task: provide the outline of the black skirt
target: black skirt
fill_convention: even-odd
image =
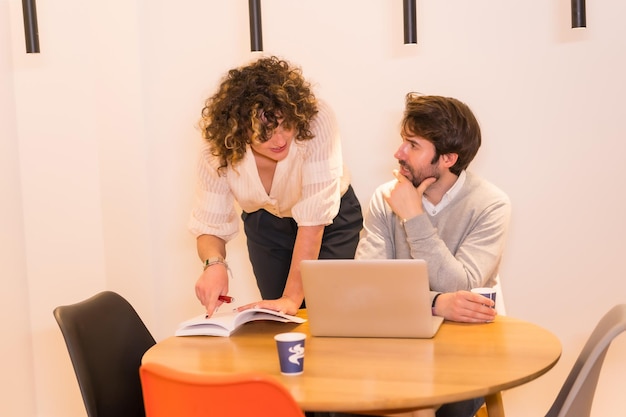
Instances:
[[[298,226],[293,218],[279,218],[262,209],[251,213],[242,212],[242,216],[250,260],[259,290],[263,299],[277,299],[282,296],[291,264],[292,257]],[[319,259],[353,259],[359,239],[359,235],[363,224],[363,218],[360,204],[351,185],[341,198],[339,211],[332,224],[325,227]]]

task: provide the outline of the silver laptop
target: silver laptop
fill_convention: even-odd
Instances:
[[[405,259],[384,260],[304,260],[300,264],[310,332],[314,336],[352,337],[419,338],[433,338],[444,319],[431,314],[427,267],[425,260]]]

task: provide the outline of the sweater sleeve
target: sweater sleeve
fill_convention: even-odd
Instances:
[[[394,181],[382,185],[375,191],[364,218],[364,226],[355,257],[362,259],[423,259],[427,263],[431,290],[438,292],[452,292],[460,290],[468,290],[475,287],[494,285],[504,249],[511,212],[510,201],[506,195],[486,182],[473,179],[463,187],[462,194],[443,210],[432,218],[427,212],[402,222],[393,212],[383,197],[385,189],[391,186]]]
[[[376,189],[370,201],[368,209],[364,216],[363,228],[355,256],[355,259],[393,259],[397,258],[395,243],[395,238],[394,215],[390,208],[383,198],[383,191],[387,184],[384,184]]]
[[[474,288],[492,284],[498,271],[504,249],[510,216],[510,201],[503,196],[499,196],[486,205],[469,207],[469,198],[460,201],[464,204],[459,204],[446,208],[449,212],[445,222],[439,221],[438,228],[434,226],[426,213],[404,222],[404,227],[411,257],[417,259],[426,259],[428,266],[431,291],[450,292]]]

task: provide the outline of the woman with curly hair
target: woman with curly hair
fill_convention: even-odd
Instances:
[[[197,251],[205,267],[195,286],[196,294],[210,316],[223,302],[217,298],[228,293],[228,267],[226,261],[226,243],[237,234],[239,220],[236,213],[236,202],[241,209],[249,256],[260,292],[263,300],[240,307],[240,310],[256,306],[292,314],[305,305],[299,265],[302,259],[353,258],[363,221],[360,204],[350,185],[349,173],[344,169],[339,132],[333,113],[325,103],[318,101],[299,69],[276,57],[268,57],[229,71],[222,81],[216,93],[207,99],[203,108],[200,126],[205,142],[200,157],[197,195],[189,225],[190,230],[197,236]]]

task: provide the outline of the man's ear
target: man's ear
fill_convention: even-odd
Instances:
[[[452,168],[450,167],[454,166],[458,159],[458,154],[456,153],[449,153],[441,155],[440,160],[443,165],[443,167],[448,168]]]

